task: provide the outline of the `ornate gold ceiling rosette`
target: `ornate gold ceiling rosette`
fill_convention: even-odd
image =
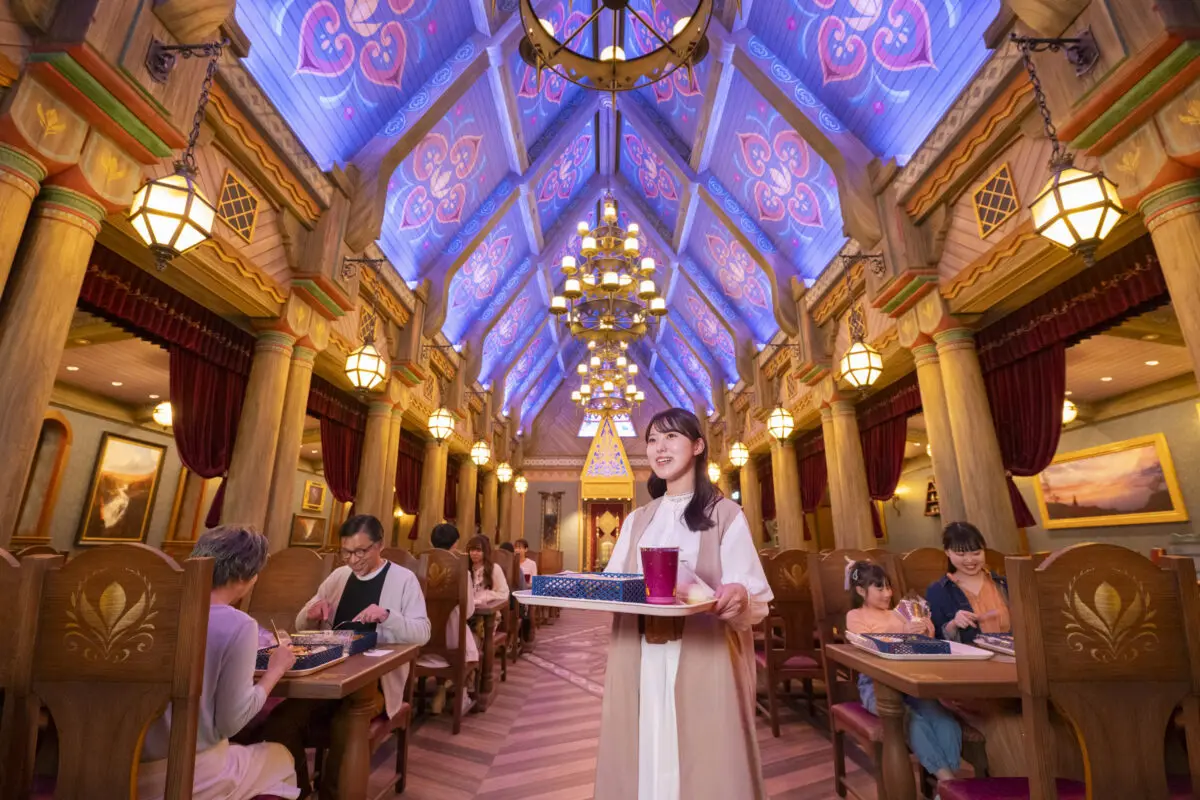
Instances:
[[[709,46],[706,34],[712,11],[712,0],[700,0],[685,24],[678,25],[671,39],[665,38],[642,13],[631,7],[629,0],[601,0],[594,11],[576,30],[564,32],[560,41],[550,26],[538,18],[531,0],[520,0],[519,6],[524,35],[519,47],[522,58],[539,72],[539,86],[541,70],[548,68],[564,79],[585,88],[615,93],[633,90],[654,84],[683,67],[690,69],[707,55]],[[604,11],[610,12],[613,43],[602,52],[602,60],[574,51],[570,46],[588,26],[597,20]],[[627,60],[617,43],[622,40],[622,19],[628,25],[641,25],[662,45],[651,52]]]

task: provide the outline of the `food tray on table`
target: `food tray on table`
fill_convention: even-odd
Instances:
[[[1016,657],[1014,639],[1012,634],[981,634],[976,635],[974,642],[974,646],[1001,654]]]
[[[378,640],[377,631],[327,630],[308,630],[296,632],[290,636],[293,644],[309,646],[327,645],[344,648],[346,655],[354,655],[375,648]]]
[[[845,636],[848,643],[883,659],[901,661],[958,660],[984,660],[992,658],[993,652],[976,647],[956,642],[948,642],[914,634],[861,634],[846,632]]]
[[[533,576],[530,593],[534,597],[550,597],[583,600],[629,602],[644,602],[647,594],[644,578],[641,574],[611,573],[566,573]]]
[[[320,671],[343,661],[348,657],[340,646],[330,645],[302,645],[293,643],[289,645],[296,655],[296,660],[292,668],[283,675],[287,678],[301,677]],[[256,659],[255,675],[261,675],[267,668],[273,647],[259,648]]]
[[[643,601],[627,601],[595,600],[535,595],[530,589],[511,593],[520,603],[530,606],[539,606],[581,610],[663,617],[685,617],[711,610],[717,604],[715,599],[692,604],[677,600],[675,605],[666,605],[650,604]]]

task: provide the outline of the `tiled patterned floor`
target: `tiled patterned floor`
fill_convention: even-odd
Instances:
[[[553,624],[540,629],[534,650],[512,665],[493,705],[484,713],[468,715],[459,736],[452,736],[449,715],[418,721],[410,752],[411,773],[404,797],[414,800],[517,800],[587,800],[592,794],[609,626],[593,614],[566,612]],[[767,786],[771,798],[835,799],[833,788],[832,750],[828,740],[801,717],[785,711],[782,736],[776,740],[760,717],[758,729]],[[389,744],[376,755],[371,787],[373,797],[393,780],[394,752]],[[868,785],[860,772],[855,785]]]

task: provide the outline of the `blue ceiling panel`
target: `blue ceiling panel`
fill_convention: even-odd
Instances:
[[[548,70],[543,70],[539,89],[537,70],[527,65],[515,49],[508,60],[517,107],[525,143],[531,150],[542,138],[553,120],[561,115],[568,114],[574,103],[586,90]],[[558,36],[562,38],[564,30],[571,32],[578,30],[591,11],[591,0],[553,0],[534,4],[539,16],[552,24]],[[591,55],[593,46],[592,26],[588,26],[571,44],[571,49]]]
[[[503,400],[503,408],[509,409],[512,400],[524,391],[529,382],[535,378],[555,356],[557,352],[557,346],[552,334],[552,323],[547,322],[525,348],[505,377]]]
[[[770,282],[768,277],[735,236],[720,222],[706,204],[702,203],[696,214],[688,246],[688,252],[720,289],[722,294],[738,308],[740,314],[760,342],[768,342],[779,329],[774,316]]]
[[[633,190],[656,215],[661,225],[669,231],[675,228],[682,196],[682,189],[676,173],[667,165],[650,140],[644,138],[627,119],[623,122],[620,138],[620,171]]]
[[[536,186],[534,191],[543,232],[550,230],[557,221],[563,210],[569,206],[596,171],[596,147],[593,121],[589,120],[548,169]]]
[[[475,250],[451,281],[446,318],[443,328],[444,335],[452,342],[458,342],[471,324],[478,318],[483,318],[485,322],[515,293],[532,269],[532,261],[526,258],[528,250],[524,224],[518,208],[514,205],[496,225]]]
[[[546,307],[539,282],[531,280],[512,302],[484,339],[481,361],[480,381],[490,382],[525,345],[537,330],[540,323],[547,314]]]

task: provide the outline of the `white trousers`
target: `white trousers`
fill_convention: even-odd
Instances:
[[[639,751],[638,800],[680,800],[680,769],[678,735],[675,700],[675,686],[682,644],[682,639],[660,644],[649,644],[643,639],[641,651],[640,697],[639,704]]]
[[[226,740],[207,750],[197,754],[193,782],[193,800],[249,800],[257,795],[268,794],[291,799],[299,798],[293,757],[283,745],[275,743],[263,743],[246,746],[232,745]],[[164,797],[167,768],[166,760],[141,763],[138,770],[138,800],[160,800]]]

